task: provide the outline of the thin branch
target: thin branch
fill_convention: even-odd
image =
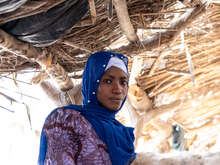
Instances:
[[[177,29],[168,28],[164,27],[150,27],[139,25],[138,26],[139,29],[144,29],[144,30],[148,29],[153,30],[162,30],[173,31],[177,31]]]
[[[94,24],[96,21],[97,14],[96,13],[95,3],[94,0],[89,0],[90,10],[92,23]]]
[[[0,95],[1,95],[11,102],[12,103],[13,102],[20,103],[22,102],[18,101],[11,97],[1,92],[0,91]]]
[[[151,69],[149,73],[149,76],[152,76],[154,73],[156,69],[156,67],[157,69],[160,63],[167,54],[161,54],[164,49],[163,49],[161,50],[160,50],[158,58],[156,59],[152,65]]]
[[[6,88],[2,86],[0,86],[1,89],[13,92],[17,94],[21,94],[20,92],[14,91],[10,89]],[[40,101],[40,99],[26,94],[22,93],[22,97],[23,96],[28,97],[32,99],[34,99]]]
[[[183,47],[185,50],[186,54],[189,67],[189,69],[191,76],[193,84],[195,85],[195,77],[193,71],[194,73],[194,66],[193,66],[191,54],[189,53],[188,48],[186,44],[184,42],[185,38],[184,40],[184,32],[183,30],[180,34]]]
[[[20,80],[18,80],[16,79],[17,82],[23,83],[28,85],[32,85],[33,84]],[[0,78],[2,77],[7,79],[14,80],[12,78],[5,76],[1,75]]]
[[[62,43],[75,49],[79,49],[88,53],[92,53],[92,50],[90,50],[87,48],[80,46],[77,45],[72,43],[72,42],[66,40],[65,39]]]
[[[108,16],[108,20],[111,21],[113,17],[113,2],[114,4],[113,0],[107,0],[106,4],[107,2],[107,10]]]
[[[16,112],[14,111],[9,109],[2,106],[0,106],[0,108],[1,108],[8,111],[12,113]]]
[[[192,75],[188,72],[176,70],[165,70],[169,73],[179,75],[185,75],[183,76],[187,75],[185,76],[190,76]]]
[[[0,91],[0,95],[2,95],[3,96],[11,102],[20,103],[18,104],[23,104],[25,107],[27,112],[27,116],[29,121],[30,127],[32,129],[31,119],[30,110],[29,106],[25,103],[15,99],[1,92]],[[6,109],[12,112],[15,112],[13,111],[12,111],[8,109]]]

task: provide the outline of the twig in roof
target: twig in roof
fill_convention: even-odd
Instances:
[[[177,70],[168,70],[166,69],[167,72],[172,74],[181,75],[191,76],[191,73],[183,71]]]
[[[16,79],[17,82],[19,82],[29,85],[30,85],[32,84],[24,81],[18,80]],[[14,78],[9,78],[11,77],[1,75],[0,78],[2,77],[8,79],[15,81],[12,79]]]
[[[166,49],[167,49],[167,47],[164,49],[160,50],[158,57],[154,62],[152,65],[151,69],[149,73],[149,76],[152,76],[154,73],[156,69],[156,67],[157,69],[160,63],[167,54],[163,54],[162,52]]]
[[[11,110],[0,105],[0,109],[1,108],[8,111],[12,113],[16,112],[12,110]]]
[[[95,4],[94,0],[89,0],[90,10],[92,23],[93,25],[96,21],[96,17],[97,17],[96,11]]]
[[[111,21],[113,17],[113,0],[107,0],[106,4],[107,2],[107,10],[108,16],[108,20]]]
[[[173,31],[177,31],[177,29],[170,28],[164,27],[154,27],[140,26],[139,24],[138,28],[141,29],[145,29],[158,30],[162,30]]]
[[[28,119],[30,126],[31,131],[32,129],[32,123],[31,118],[30,109],[28,105],[24,103],[23,103],[25,106],[27,114]]]
[[[182,2],[186,7],[190,7],[201,6],[202,4],[201,0],[189,0],[191,1],[187,0],[181,0],[183,1],[179,1]]]
[[[28,97],[32,99],[38,100],[39,102],[40,99],[26,94],[22,93],[22,96]],[[19,94],[20,94],[20,92],[14,91],[10,89],[6,88],[2,86],[0,86],[1,89],[13,92]]]
[[[12,73],[12,79],[15,85],[18,87],[18,84],[16,80],[17,76],[17,73]]]
[[[68,46],[72,47],[76,49],[79,49],[88,53],[92,53],[92,50],[90,50],[87,48],[80,46],[77,45],[69,41],[65,40],[64,39],[63,44],[64,44]]]
[[[29,106],[25,103],[23,102],[21,102],[5,94],[1,92],[0,91],[0,95],[4,96],[4,97],[10,101],[12,103],[13,102],[17,103],[22,104],[24,105],[27,111],[27,115],[29,122],[31,130],[32,128],[31,119],[30,110]],[[7,108],[8,111],[13,112],[15,111],[12,111],[8,109]],[[4,106],[3,108],[5,109]]]
[[[20,103],[20,102],[9,96],[1,92],[0,91],[0,95],[1,95],[7,99],[12,103],[13,102]]]
[[[191,76],[193,84],[195,85],[195,77],[193,71],[194,73],[194,66],[193,66],[191,54],[189,53],[187,45],[184,43],[184,31],[183,31],[179,34],[181,35],[181,39],[183,47],[185,50],[186,54],[189,67],[189,69]]]

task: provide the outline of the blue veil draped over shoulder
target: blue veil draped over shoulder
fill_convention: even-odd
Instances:
[[[99,137],[107,146],[111,161],[113,165],[125,165],[129,164],[134,160],[136,155],[134,151],[134,144],[133,146],[134,139],[133,128],[124,126],[119,122],[115,118],[116,113],[120,110],[124,103],[126,99],[126,97],[123,102],[120,108],[116,111],[109,110],[104,107],[99,105],[96,95],[100,81],[107,65],[111,57],[115,56],[119,58],[128,66],[128,58],[122,55],[110,52],[98,52],[93,54],[89,57],[84,70],[83,75],[82,88],[83,102],[82,106],[75,105],[71,105],[60,108],[72,109],[80,112],[91,124]],[[43,165],[45,159],[47,147],[47,142],[45,134],[42,129],[41,135],[40,146],[40,151],[38,161],[39,165]],[[56,108],[49,116],[57,110]]]

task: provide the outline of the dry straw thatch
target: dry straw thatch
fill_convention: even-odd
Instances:
[[[173,101],[179,100],[180,104],[175,107],[172,107],[167,114],[172,111],[172,115],[167,120],[171,123],[180,125],[185,131],[185,135],[187,142],[187,149],[193,151],[217,151],[219,125],[220,91],[219,85],[220,79],[220,57],[219,55],[220,49],[219,45],[220,41],[220,34],[218,29],[220,26],[220,6],[210,6],[210,9],[205,12],[202,16],[192,22],[192,23],[184,32],[184,45],[180,35],[176,38],[175,42],[173,42],[161,52],[158,49],[154,55],[159,56],[156,61],[154,56],[153,58],[153,62],[157,61],[158,65],[151,75],[152,67],[145,69],[138,79],[139,84],[158,105],[168,104]],[[143,130],[151,132],[156,129],[150,122],[144,126]],[[151,57],[145,58],[145,62],[148,63],[152,61]],[[152,139],[153,137],[149,138],[150,133],[144,136],[145,138]],[[187,53],[191,55],[191,60],[187,59]],[[193,62],[191,71],[189,61]],[[161,63],[165,63],[166,64],[160,67]],[[146,52],[146,54],[152,54],[152,52]],[[160,110],[157,116],[161,113]],[[187,46],[188,53],[186,50]]]
[[[72,72],[82,70],[84,65],[87,58],[90,53],[102,50],[118,39],[123,35],[120,28],[115,11],[114,10],[113,17],[109,22],[107,12],[106,1],[102,0],[95,0],[96,14],[97,12],[96,21],[93,23],[91,20],[91,14],[89,13],[76,25],[72,29],[68,34],[54,44],[50,46],[46,47],[47,50],[54,53],[56,57],[58,62],[64,67],[67,72]],[[135,1],[128,1],[128,8],[132,24],[134,25],[135,29],[142,25],[146,23],[150,23],[158,17],[158,15],[147,15],[150,13],[156,13],[163,9],[166,9],[176,1],[162,2],[164,1],[155,1],[147,2],[139,0]],[[6,53],[2,54],[0,70],[1,73],[14,72],[23,69],[31,67],[29,66],[37,67],[34,63],[30,64],[28,60]],[[14,19],[40,12],[45,11],[49,8],[53,7],[55,5],[50,1],[40,1],[36,7],[31,10],[28,4],[26,8],[30,10],[23,10],[24,14],[20,11],[14,12],[15,13],[0,16],[0,22],[5,23],[10,20],[14,20]],[[54,1],[55,4],[61,3],[63,0],[58,1]],[[80,54],[85,54],[85,57],[77,56]],[[31,0],[30,5],[31,7]]]

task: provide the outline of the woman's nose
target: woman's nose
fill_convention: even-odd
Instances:
[[[114,82],[113,85],[113,90],[112,88],[113,93],[121,93],[122,89],[122,88],[119,82]]]

